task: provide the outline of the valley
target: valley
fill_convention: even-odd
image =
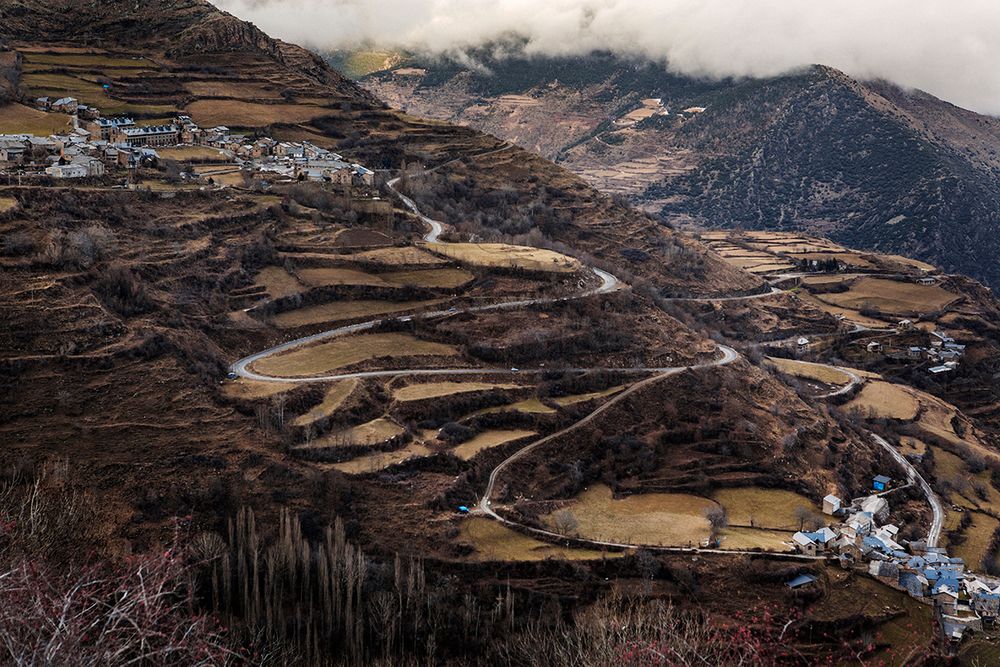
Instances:
[[[50,583],[96,568],[127,571],[146,557],[180,567],[172,589],[184,626],[248,664],[555,663],[575,631],[596,638],[608,619],[623,619],[612,652],[664,637],[712,664],[806,664],[860,660],[903,665],[955,657],[968,665],[994,650],[993,612],[1000,533],[1000,397],[993,381],[1000,358],[1000,307],[987,287],[927,260],[878,250],[823,229],[709,229],[658,200],[654,216],[620,197],[705,168],[638,154],[616,158],[635,182],[567,167],[578,147],[676,120],[692,132],[724,102],[716,84],[678,80],[684,94],[639,97],[599,133],[588,127],[600,110],[559,88],[563,106],[536,103],[511,82],[470,114],[567,114],[537,151],[559,153],[560,165],[525,149],[526,137],[500,137],[391,109],[310,54],[197,0],[112,1],[146,20],[116,21],[95,5],[66,18],[63,0],[0,1],[0,61],[12,86],[0,107],[5,159],[0,164],[0,431],[3,435],[0,540],[4,568]],[[399,79],[433,76],[435,70],[386,55],[344,62],[357,70],[388,65]],[[0,607],[15,608],[27,588],[5,588],[0,578]],[[95,665],[104,647],[82,639],[74,646]],[[190,626],[193,609],[231,630]],[[83,156],[86,173],[60,172]],[[51,520],[26,521],[42,503]],[[258,658],[263,636],[273,661]]]

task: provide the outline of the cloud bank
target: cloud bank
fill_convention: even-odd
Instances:
[[[368,44],[423,53],[450,53],[515,36],[526,41],[527,54],[572,55],[600,49],[667,62],[669,68],[687,74],[714,77],[737,76],[771,76],[814,63],[829,65],[861,78],[885,78],[903,86],[921,89],[959,105],[985,113],[1000,114],[1000,2],[993,0],[634,0],[216,0],[220,7],[254,23],[274,36],[318,49],[351,48]]]

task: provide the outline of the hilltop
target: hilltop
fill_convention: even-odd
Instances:
[[[856,247],[907,254],[996,285],[1000,276],[992,257],[996,255],[1000,121],[961,109],[920,91],[906,91],[885,81],[859,82],[835,70],[819,66],[776,78],[710,81],[675,74],[654,63],[629,61],[606,53],[576,58],[533,57],[494,61],[486,51],[470,55],[480,64],[473,70],[449,61],[411,59],[399,67],[367,76],[361,83],[381,98],[412,113],[457,122],[498,135],[550,157],[604,191],[620,194],[666,220],[711,226],[815,231]]]

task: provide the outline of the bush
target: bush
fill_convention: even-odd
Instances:
[[[129,269],[120,265],[112,265],[102,272],[94,288],[95,293],[105,305],[122,316],[130,316],[145,313],[151,311],[154,305],[145,287]]]

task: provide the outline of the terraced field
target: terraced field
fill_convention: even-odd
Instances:
[[[520,268],[525,270],[564,273],[571,273],[581,270],[581,265],[576,259],[545,249],[496,243],[442,243],[433,245],[434,251],[450,258],[470,265],[479,266],[507,268]]]

